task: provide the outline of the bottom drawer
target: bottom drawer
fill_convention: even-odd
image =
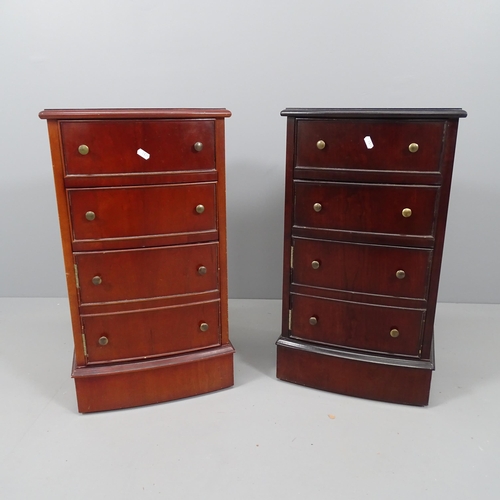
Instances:
[[[137,311],[131,311],[109,314],[82,316],[83,327],[85,332],[89,364],[131,359],[152,357],[162,355],[196,350],[219,345],[220,341],[219,300],[209,302]]]
[[[290,337],[342,347],[412,356],[418,356],[420,347],[422,329],[425,311],[418,309],[407,309],[299,295],[292,295],[292,316]]]

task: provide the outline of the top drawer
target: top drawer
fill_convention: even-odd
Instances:
[[[193,170],[210,170],[215,168],[214,136],[214,120],[91,120],[87,121],[61,121],[61,131],[66,175],[118,174],[163,172]]]
[[[415,171],[439,171],[444,131],[444,121],[363,120],[344,119],[335,119],[331,120],[297,120],[297,143],[296,166],[347,169]]]

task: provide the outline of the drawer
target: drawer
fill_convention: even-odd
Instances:
[[[303,166],[345,169],[420,171],[439,171],[444,132],[444,123],[439,121],[365,120],[333,119],[335,120],[297,120],[297,139],[296,166]],[[414,152],[410,151],[410,144],[418,144],[418,150]]]
[[[88,121],[64,121],[60,123],[66,175],[80,175],[142,173],[215,169],[214,134],[214,120],[90,120]],[[140,149],[146,153],[141,156]]]
[[[291,337],[335,346],[411,356],[418,356],[421,340],[421,334],[424,318],[424,310],[398,308],[298,295],[292,295],[292,309]]]
[[[296,284],[371,294],[422,299],[426,298],[432,250],[384,246],[295,238],[294,242],[292,283]]]
[[[82,316],[82,320],[87,344],[88,362],[93,363],[149,357],[197,350],[218,345],[220,344],[219,311],[219,300],[210,302],[147,310],[88,316]]]
[[[369,184],[345,183],[315,183],[295,181],[295,191],[294,222],[295,226],[353,231],[407,235],[433,236],[437,194],[439,188],[428,186],[379,185]]]
[[[74,241],[110,239],[136,238],[144,236],[202,232],[216,229],[216,194],[215,183],[207,183],[117,188],[69,189],[68,193]]]
[[[201,292],[218,289],[218,243],[213,243],[191,245],[181,245],[140,249],[82,253],[75,253],[74,257],[78,270],[80,303],[84,304],[144,299]]]

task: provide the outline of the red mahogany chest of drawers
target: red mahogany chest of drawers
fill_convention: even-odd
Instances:
[[[228,339],[224,120],[232,114],[224,109],[101,109],[97,110],[44,110],[39,117],[47,119],[63,248],[75,350],[72,375],[75,381],[79,412],[90,412],[151,404],[205,393],[233,385],[233,347]]]
[[[417,405],[428,405],[431,377],[434,366],[433,329],[458,122],[467,113],[461,109],[285,109],[281,114],[287,117],[287,136],[282,334],[277,342],[277,375],[280,379],[328,391],[377,400]]]

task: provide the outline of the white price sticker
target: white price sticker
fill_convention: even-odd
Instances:
[[[372,149],[374,146],[374,145],[370,136],[366,136],[364,139],[365,144],[368,149]]]
[[[148,160],[150,158],[150,154],[146,152],[146,151],[141,148],[140,147],[137,151],[137,154],[143,158],[143,159]]]

